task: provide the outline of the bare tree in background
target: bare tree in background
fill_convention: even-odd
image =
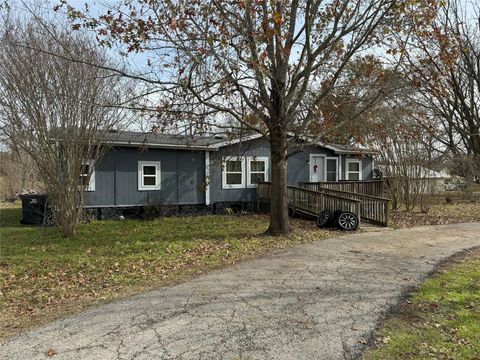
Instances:
[[[347,117],[358,104],[366,100],[373,103],[370,107],[352,122],[346,122],[350,129],[344,136],[353,136],[356,132],[358,136],[363,137],[368,144],[377,150],[376,164],[387,181],[387,190],[392,201],[393,208],[397,209],[404,206],[407,211],[411,211],[419,202],[423,203],[425,196],[432,190],[428,178],[434,173],[431,169],[437,166],[442,159],[441,153],[433,149],[431,144],[435,141],[435,134],[431,131],[426,131],[425,127],[429,119],[423,107],[417,104],[418,90],[398,69],[387,67],[379,62],[373,67],[369,64],[360,64],[356,67],[350,82],[357,83],[356,87],[349,86],[346,98],[346,106],[337,110],[335,116]],[[350,95],[351,91],[356,89],[361,97]],[[358,128],[357,121],[361,121],[365,124]],[[380,93],[374,90],[369,93],[369,89],[379,89]]]
[[[413,32],[406,44],[404,53],[409,61],[405,61],[404,74],[417,88],[415,101],[430,115],[430,121],[423,124],[436,136],[432,146],[444,153],[446,158],[450,159],[449,166],[451,172],[466,179],[467,185],[467,196],[471,196],[471,185],[474,180],[480,181],[480,2],[464,2],[457,0],[448,0],[442,8],[438,16],[426,30]]]
[[[387,190],[392,200],[392,207],[397,210],[403,204],[406,211],[412,211],[423,199],[429,192],[429,176],[432,171],[428,169],[432,164],[429,160],[428,149],[422,136],[418,125],[410,118],[406,118],[399,121],[393,117],[386,121],[385,119],[381,130],[377,132],[371,142],[379,152],[378,161],[381,166],[381,171],[387,182]]]
[[[2,135],[11,149],[25,151],[34,161],[54,209],[54,219],[64,237],[73,235],[84,204],[84,190],[89,186],[94,164],[101,156],[105,148],[99,145],[110,134],[110,130],[121,125],[125,115],[116,108],[122,99],[119,94],[130,92],[123,87],[124,81],[99,67],[93,67],[85,64],[84,59],[89,63],[103,65],[108,64],[109,60],[103,51],[92,45],[92,39],[78,32],[74,34],[55,23],[38,19],[12,20],[3,18],[0,36],[0,117]],[[72,57],[80,61],[71,61]]]
[[[5,151],[0,152],[0,200],[4,200],[14,201],[18,199],[17,195],[23,192],[37,192],[43,190],[43,184],[39,178],[36,166],[34,162],[28,154],[24,151],[14,152],[9,149],[5,149]]]

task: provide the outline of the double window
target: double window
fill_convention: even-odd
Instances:
[[[80,186],[82,186],[83,187],[85,191],[95,191],[95,174],[94,161],[92,160],[85,160],[82,164],[80,172]]]
[[[346,159],[346,180],[362,180],[362,175],[361,177],[362,169],[361,160],[353,159]]]
[[[161,190],[161,177],[160,162],[156,161],[138,161],[138,191],[157,190]]]
[[[268,181],[268,157],[223,157],[222,187],[225,189],[230,189],[250,187],[256,187],[259,182]]]

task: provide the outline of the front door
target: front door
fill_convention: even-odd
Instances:
[[[324,160],[325,162],[325,157],[321,155],[311,155],[310,158],[310,182],[317,182],[324,181],[324,173],[325,167]]]

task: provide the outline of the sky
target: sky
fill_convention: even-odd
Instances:
[[[118,2],[114,0],[66,0],[67,3],[75,8],[83,10],[87,4],[91,15],[96,16],[106,13],[108,9],[109,5],[115,4]],[[13,8],[15,12],[19,13],[23,12],[28,13],[25,9],[25,5],[29,6],[33,1],[37,2],[39,1],[43,3],[42,7],[47,14],[54,14],[53,9],[54,6],[60,3],[60,0],[0,0],[0,4],[5,1]],[[141,71],[146,66],[149,56],[147,53],[130,53],[127,59],[121,58],[122,62],[126,60],[127,64],[132,70]],[[473,19],[475,16],[473,9],[473,5],[476,0],[458,0],[465,5],[467,12],[467,17]],[[113,48],[110,52],[113,57],[120,59],[118,52],[121,48]],[[59,14],[55,14],[55,16],[62,16]]]
[[[128,69],[133,73],[144,73],[147,68],[147,62],[149,57],[149,53],[130,53],[127,58],[119,56],[119,51],[122,47],[115,47],[106,51],[114,58],[125,64]],[[26,7],[34,8],[28,4],[42,2],[42,8],[45,13],[46,14],[60,18],[64,17],[63,13],[56,13],[53,11],[53,7],[59,4],[61,0],[0,0],[0,4],[5,1],[7,1],[14,13],[19,14],[23,13],[28,14]],[[90,15],[97,16],[107,12],[109,5],[116,4],[117,0],[66,0],[67,3],[75,8],[82,10],[85,9],[85,5],[88,4]],[[459,0],[464,4],[467,10],[467,16],[472,18],[474,17],[473,6],[473,0]],[[158,101],[158,95],[153,96],[149,99],[154,102]]]

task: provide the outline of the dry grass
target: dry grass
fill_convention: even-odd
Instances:
[[[390,216],[390,226],[396,228],[400,228],[427,225],[435,225],[456,223],[475,222],[480,221],[480,196],[477,194],[475,198],[475,202],[467,201],[460,195],[447,194],[453,202],[447,204],[446,196],[433,196],[427,199],[428,203],[428,212],[424,213],[418,208],[413,211],[409,212],[401,210],[395,211],[391,211]]]

